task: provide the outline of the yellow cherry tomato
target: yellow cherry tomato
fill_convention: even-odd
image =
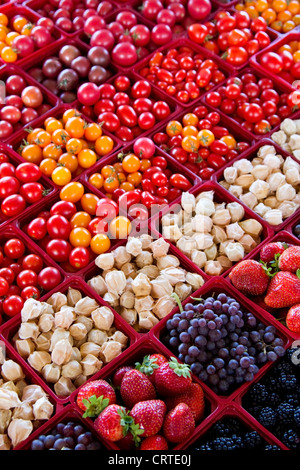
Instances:
[[[97,189],[101,189],[103,187],[104,179],[101,173],[94,173],[89,177],[88,182],[92,185]]]
[[[78,166],[78,161],[75,155],[69,153],[65,153],[61,155],[58,160],[58,164],[59,164],[67,168],[72,174],[77,170]]]
[[[126,155],[123,160],[122,162],[122,166],[125,172],[130,173],[134,173],[138,171],[139,171],[141,163],[140,159],[135,155],[135,154],[131,153],[127,155]]]
[[[90,246],[91,250],[97,255],[107,252],[110,248],[111,244],[110,240],[108,236],[104,234],[97,234],[91,239]]]
[[[91,239],[91,233],[84,227],[77,227],[72,229],[69,236],[69,240],[72,246],[75,247],[86,247],[86,248],[90,245]]]
[[[70,182],[70,183],[63,187],[60,192],[60,199],[63,200],[75,203],[79,202],[82,198],[84,194],[84,186],[79,182]]]
[[[77,156],[79,165],[83,168],[89,168],[96,163],[97,159],[97,155],[93,150],[89,149],[84,149],[80,151]]]
[[[131,231],[131,223],[129,219],[127,217],[123,216],[118,216],[112,220],[109,225],[109,230],[111,235],[113,239],[126,239]]]
[[[114,146],[114,142],[112,138],[111,137],[102,135],[103,136],[98,137],[95,142],[95,150],[100,156],[104,156],[108,154],[112,151]]]
[[[207,129],[203,129],[201,130],[200,130],[197,136],[198,139],[202,147],[209,147],[215,139],[214,133]]]
[[[80,202],[83,210],[91,215],[96,215],[97,205],[99,201],[99,197],[92,193],[85,193],[82,197]]]
[[[71,171],[67,168],[63,166],[57,166],[53,171],[51,176],[52,180],[55,184],[59,186],[64,186],[71,182],[72,176]]]
[[[87,228],[91,220],[92,220],[90,214],[87,214],[89,213],[82,211],[78,211],[80,212],[77,212],[71,217],[70,222],[72,228],[82,227]]]

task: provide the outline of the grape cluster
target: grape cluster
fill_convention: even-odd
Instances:
[[[31,442],[31,450],[100,450],[102,447],[100,442],[95,438],[93,434],[76,421],[69,421],[66,423],[58,423],[54,429],[48,435],[41,435]]]
[[[252,313],[243,311],[238,301],[224,293],[219,293],[216,297],[212,296],[202,299],[196,299],[198,303],[186,303],[181,312],[174,315],[166,324],[167,330],[163,336],[162,341],[177,355],[179,360],[190,365],[191,371],[201,380],[210,386],[216,393],[225,394],[231,393],[233,389],[247,381],[251,381],[261,366],[268,361],[274,361],[285,354],[284,342],[281,338],[276,336],[276,328],[271,325],[266,325],[256,319]]]

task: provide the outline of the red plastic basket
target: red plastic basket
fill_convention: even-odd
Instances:
[[[253,73],[256,77],[260,78],[264,78],[268,77],[265,72],[261,70],[255,69],[251,66],[248,66],[238,73],[233,73],[232,76],[239,77],[246,73]],[[290,86],[286,83],[279,82],[276,77],[274,81],[274,88],[279,94],[287,93],[289,94],[292,90]],[[271,131],[263,135],[256,135],[249,131],[245,131],[249,134],[249,138],[256,140],[259,140],[263,138],[269,138],[273,132],[279,130],[281,124],[279,124],[272,128]],[[299,115],[299,111],[295,111],[288,117],[292,119],[296,119]],[[228,115],[228,120],[235,123],[239,125],[235,119],[235,118]],[[206,105],[205,95],[199,100]],[[220,115],[224,117],[224,113],[217,108],[216,109]],[[218,86],[213,90],[218,91]]]
[[[276,324],[281,326],[291,338],[300,339],[300,334],[291,331],[283,324],[281,324],[281,321],[284,321],[288,308],[277,309],[273,309],[267,306],[264,301],[264,295],[259,296],[247,296],[248,301],[250,301],[254,307],[255,306],[264,310],[266,318],[270,319],[274,318],[276,320]],[[284,242],[293,245],[300,246],[300,241],[294,236],[286,230],[282,230],[281,232],[276,234],[272,237],[265,239],[264,243],[257,247],[253,251],[248,259],[260,260],[260,251],[266,244],[276,242]],[[229,277],[227,275],[226,280],[230,283],[230,287],[233,288],[234,287],[231,282]]]
[[[25,364],[19,356],[11,346],[0,335],[0,342],[2,342],[5,348],[5,359],[12,360],[20,365],[25,376],[25,380],[28,385],[37,385],[41,386],[44,391],[48,396],[49,400],[53,406],[53,413],[50,419],[55,419],[57,413],[59,413],[62,408],[62,406],[56,402],[55,396],[46,388],[42,382],[39,377],[32,373],[26,362]],[[42,428],[49,422],[44,420],[35,420],[35,426],[33,431],[28,439],[35,435],[40,435]],[[13,450],[19,450],[23,445],[26,441],[22,441],[16,446],[15,446]]]
[[[168,358],[172,356],[169,350],[155,338],[150,339],[145,337],[129,348],[115,365],[114,367],[111,366],[94,376],[95,379],[102,379],[106,380],[111,379],[118,367],[126,365],[131,365],[138,361],[139,363],[143,358],[146,355],[154,353],[159,353],[164,355]],[[205,426],[210,416],[214,415],[219,406],[218,403],[208,387],[193,376],[193,380],[201,385],[203,389],[206,402],[206,410],[204,418],[197,426],[190,439],[195,435],[198,430],[204,426]],[[70,398],[75,408],[81,411],[76,403],[76,399],[78,391],[77,391],[72,394]],[[186,442],[183,442],[174,446],[174,450],[181,450],[186,448]],[[121,449],[116,442],[115,447],[116,450]],[[90,418],[85,418],[92,424],[92,420]]]
[[[25,130],[20,130],[8,140],[7,144],[8,143],[17,154],[18,150],[24,139],[26,142],[26,138],[28,134]],[[56,107],[50,115],[56,118],[60,119],[65,111],[72,108],[76,109],[76,107],[71,104],[65,104]],[[108,136],[112,139],[114,143],[114,147],[111,153],[116,151],[122,145],[121,141],[106,131],[102,134]],[[35,121],[35,126],[42,128],[46,117],[42,116]],[[49,181],[56,189],[60,189],[49,177],[45,176],[45,180]],[[72,181],[76,181],[80,179],[83,174],[86,170],[83,170],[81,174],[73,178]],[[89,123],[93,121],[88,118],[82,113],[81,113],[84,120]],[[20,154],[19,157],[22,161],[25,161]],[[100,159],[104,158],[99,156]],[[108,156],[109,154],[105,155]]]
[[[66,293],[69,287],[72,287],[79,290],[84,296],[88,296],[95,299],[100,306],[106,306],[101,298],[80,278],[74,276],[73,278],[67,279],[60,285],[59,292]],[[13,318],[1,327],[1,337],[3,337],[10,348],[14,349],[13,341],[15,336],[17,333],[21,323],[21,315]],[[127,349],[131,345],[136,342],[138,337],[135,331],[114,311],[114,326],[128,337],[128,344]],[[20,363],[26,363],[29,370],[31,370],[33,376],[38,376],[41,384],[43,382],[43,387],[48,390],[49,394],[54,395],[57,403],[63,405],[69,402],[71,396],[65,397],[61,397],[56,394],[51,384],[48,384],[44,378],[27,363],[28,362],[19,355],[20,359]],[[115,368],[118,358],[114,358],[110,363],[104,365],[101,369],[106,369],[108,365]],[[40,301],[46,301],[53,293],[57,292],[57,288],[44,295]],[[124,351],[120,354],[123,355]]]
[[[235,288],[229,284],[227,280],[221,277],[216,277],[203,285],[201,288],[182,302],[183,307],[187,303],[191,302],[194,303],[193,299],[200,297],[204,299],[213,295],[214,294],[225,293],[236,299],[240,304],[243,310],[247,312],[251,312],[258,320],[267,325],[272,325],[276,327],[277,335],[283,339],[285,343],[285,349],[290,347],[294,339],[285,328],[263,309],[257,305],[251,302]],[[244,383],[234,389],[230,394],[226,395],[216,394],[212,389],[211,391],[219,402],[223,404],[230,404],[234,398],[247,389],[248,389],[253,382],[254,379],[252,381]],[[167,321],[176,313],[180,310],[176,308],[150,331],[150,336],[158,339],[163,343],[163,338],[162,337],[165,330]],[[254,378],[263,376],[266,371],[271,367],[272,363],[269,361],[261,366],[259,371],[255,374]],[[176,352],[172,352],[175,356]]]
[[[226,203],[233,202],[237,201],[229,192],[222,188],[219,184],[212,181],[213,182],[207,182],[197,187],[193,188],[190,192],[196,196],[200,193],[207,191],[214,191],[215,195],[214,200],[219,203],[226,202]],[[267,239],[275,233],[264,223],[264,221],[253,212],[246,206],[239,201],[239,202],[244,209],[245,215],[243,220],[247,219],[252,218],[260,222],[262,226],[262,231],[261,238],[262,240],[256,248],[262,246],[263,240]],[[168,212],[172,213],[175,208],[176,213],[179,208],[179,204],[166,208],[152,218],[150,219],[150,223],[151,233],[158,237],[161,236],[162,238],[161,229],[161,218]],[[185,254],[181,253],[182,258],[184,258],[192,265],[194,264]],[[230,268],[223,273],[222,277],[226,276],[232,268]],[[248,259],[251,255],[252,252],[250,252],[242,259]],[[215,277],[209,276],[210,278]]]
[[[219,69],[223,72],[226,78],[228,78],[230,74],[230,69],[226,63],[219,57],[207,50],[191,41],[186,37],[180,37],[173,41],[167,46],[162,46],[156,49],[156,52],[160,52],[165,53],[169,50],[179,48],[183,46],[189,47],[196,52],[203,55],[203,57],[214,60],[217,64]],[[141,69],[147,66],[153,54],[154,53],[150,53],[150,54],[134,65],[132,69],[135,76],[141,79],[142,77],[140,73]],[[190,109],[194,105],[199,102],[200,98],[206,94],[205,89],[198,98],[187,103],[181,103],[180,101],[176,100],[178,104],[181,108],[186,108]],[[225,80],[223,82],[213,87],[210,91],[215,89],[223,84]]]

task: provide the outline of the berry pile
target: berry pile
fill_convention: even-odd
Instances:
[[[298,333],[300,332],[300,297],[299,293],[300,285],[300,247],[282,242],[271,242],[263,246],[258,254],[259,261],[253,260],[246,260],[242,261],[235,266],[229,274],[229,277],[233,285],[241,292],[249,296],[262,296],[263,300],[263,307],[270,309],[275,314],[282,309],[287,327],[292,331]]]
[[[31,442],[30,450],[36,450],[40,451],[51,450],[94,450],[101,450],[103,447],[101,443],[97,439],[94,434],[77,421],[71,420],[64,423],[58,423],[50,433],[40,435]]]
[[[138,72],[141,76],[157,86],[176,99],[182,104],[187,104],[198,98],[205,92],[224,81],[226,76],[222,69],[217,62],[211,59],[205,59],[205,54],[194,51],[189,45],[185,46],[180,46],[172,48],[164,52],[154,52],[147,62]]]
[[[300,450],[300,371],[297,358],[297,350],[292,348],[287,351],[285,355],[260,381],[253,385],[242,401],[244,408],[258,420],[261,424],[278,438],[284,445],[293,450]]]
[[[227,163],[249,148],[251,144],[241,140],[230,132],[226,126],[222,122],[220,114],[216,111],[210,112],[205,105],[199,105],[190,112],[183,115],[181,119],[171,120],[167,125],[164,131],[157,132],[153,136],[154,142],[163,150],[189,169],[200,176],[204,180],[210,179],[213,174]]]
[[[275,327],[271,325],[265,325],[250,312],[246,312],[237,300],[223,293],[214,296],[209,296],[197,303],[187,302],[183,308],[179,303],[181,311],[165,322],[167,331],[162,337],[162,341],[175,352],[179,360],[190,365],[192,372],[201,380],[209,386],[218,394],[228,394],[245,382],[253,380],[260,367],[268,361],[274,361],[285,353],[283,339],[277,336]]]
[[[259,451],[272,450],[281,450],[278,446],[267,443],[260,435],[257,431],[248,429],[240,420],[234,417],[228,417],[228,416],[216,422],[205,435],[190,447],[190,450],[205,451],[249,450],[251,449]]]
[[[188,365],[180,364],[173,356],[169,359],[160,353],[153,353],[143,357],[142,362],[118,368],[112,377],[111,384],[105,380],[93,380],[83,385],[79,390],[76,400],[77,405],[84,412],[83,417],[89,417],[94,419],[94,427],[98,434],[103,438],[116,443],[120,449],[127,450],[137,448],[141,450],[166,450],[170,447],[183,442],[193,433],[196,425],[203,419],[205,411],[205,400],[202,388],[199,384],[193,382]]]

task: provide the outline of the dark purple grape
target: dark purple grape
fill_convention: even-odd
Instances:
[[[190,325],[192,327],[198,328],[199,324],[199,320],[197,318],[193,318],[192,320],[191,318]]]
[[[266,343],[272,343],[274,341],[275,337],[274,333],[273,333],[269,331],[267,331],[264,335],[264,337],[263,338]]]
[[[217,385],[219,381],[219,377],[218,374],[214,373],[215,374],[209,374],[208,381],[211,385]]]
[[[76,425],[74,428],[74,433],[76,437],[77,435],[77,437],[84,432],[84,429],[82,425]]]
[[[191,310],[192,311],[194,312],[194,305],[191,303],[186,303],[184,307],[184,308],[186,312]]]
[[[172,329],[174,325],[172,324],[172,320],[169,319],[166,323],[166,327],[168,330],[172,330]]]
[[[267,359],[271,361],[276,361],[277,357],[278,357],[276,353],[273,351],[268,351],[267,354]]]
[[[227,295],[224,293],[220,293],[219,295],[218,293],[217,300],[218,300],[224,304],[226,301],[227,303]]]
[[[74,435],[74,426],[70,424],[66,424],[63,429],[62,432],[62,433],[64,436],[69,437],[70,435],[70,437]]]
[[[201,348],[202,348],[207,345],[207,340],[204,335],[199,335],[195,338],[194,343],[195,345]]]
[[[189,347],[188,344],[184,343],[181,343],[178,348],[178,352],[185,355],[186,353],[187,355],[188,347]]]
[[[46,436],[46,437],[44,441],[44,445],[46,449],[49,449],[54,446],[53,445],[55,441],[55,437],[53,435],[50,435]]]
[[[227,348],[221,348],[219,351],[219,357],[222,357],[220,358],[225,359],[229,357],[229,352]]]
[[[179,341],[178,337],[171,337],[169,341],[170,346],[173,348],[175,348],[179,346]]]
[[[239,365],[237,360],[235,359],[231,359],[228,363],[229,368],[233,370],[235,370],[238,368],[238,364]]]
[[[190,335],[186,332],[181,332],[179,336],[179,340],[183,342],[184,343],[190,343],[191,339]]]
[[[279,357],[283,357],[285,354],[285,349],[281,346],[275,346],[274,349],[275,354]]]
[[[190,365],[194,363],[195,359],[195,357],[193,357],[188,354],[188,355],[185,356],[184,361],[186,364]]]
[[[75,444],[75,442],[73,438],[74,437],[68,436],[64,438],[65,443],[66,447],[73,448],[74,448]]]
[[[202,328],[206,327],[206,320],[204,318],[200,318],[198,321],[198,327]]]
[[[197,357],[199,353],[199,350],[197,346],[193,346],[189,347],[188,351],[188,355],[194,358],[195,357]]]
[[[191,365],[190,369],[193,374],[197,375],[201,372],[203,368],[202,364],[198,363],[200,362],[196,362],[192,364]]]
[[[175,329],[172,329],[169,333],[171,337],[174,336],[172,337],[176,336],[174,337],[178,336],[178,330],[174,328]]]
[[[178,325],[179,328],[183,331],[183,330],[187,330],[189,326],[189,324],[187,320],[185,319],[182,320],[181,319]]]
[[[53,446],[55,450],[60,450],[65,446],[65,442],[64,439],[60,438],[56,440]]]
[[[204,382],[206,382],[208,378],[208,374],[207,374],[206,370],[203,370],[199,373],[198,378]]]
[[[82,451],[87,450],[86,446],[83,444],[77,444],[74,449],[74,450],[78,451],[76,450],[80,450]]]
[[[208,309],[205,309],[203,313],[203,317],[208,320],[210,320],[214,319],[214,315],[215,317],[214,310],[206,308]]]
[[[194,315],[194,310],[188,310],[186,313],[186,319],[189,320],[193,319]]]
[[[198,328],[196,328],[192,326],[190,326],[187,331],[189,335],[190,335],[192,339],[196,338],[196,337],[198,334]]]
[[[208,341],[206,346],[208,351],[211,351],[215,349],[215,342],[214,342],[210,340]]]
[[[32,441],[31,446],[31,450],[45,450],[45,446],[43,441],[39,439],[36,439]]]

